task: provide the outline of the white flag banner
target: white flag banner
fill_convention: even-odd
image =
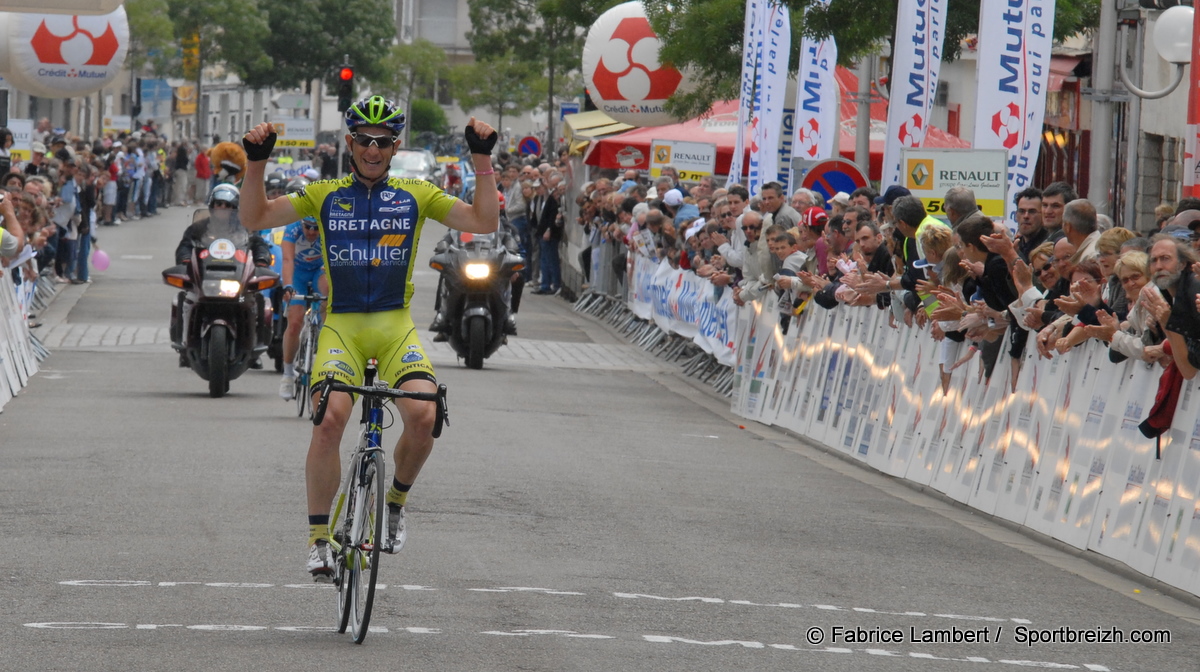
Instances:
[[[744,158],[747,134],[755,108],[755,75],[759,60],[763,20],[763,10],[766,6],[766,0],[746,0],[746,4],[741,77],[739,89],[738,126],[734,150],[729,171],[729,182],[741,184],[745,173]]]
[[[1010,202],[1012,196],[1030,185],[1040,150],[1051,52],[1055,8],[1054,0],[983,0],[979,26],[990,26],[987,31],[981,30],[979,35],[978,68],[974,147],[981,149],[1008,149],[1006,221],[1011,229],[1016,229],[1015,204]]]
[[[901,154],[904,147],[922,147],[926,135],[929,118],[934,102],[940,68],[944,36],[947,0],[900,0],[897,17],[896,44],[890,88],[886,135],[880,187],[881,191],[893,185],[901,184]]]
[[[750,165],[747,187],[752,196],[757,194],[762,185],[779,178],[779,147],[788,82],[788,68],[791,48],[790,25],[790,14],[787,7],[770,1],[765,8],[766,17],[762,45],[762,53],[757,74],[757,108],[751,123]]]
[[[802,40],[798,81],[794,132],[792,145],[794,157],[810,160],[822,160],[834,157],[840,133],[840,105],[841,95],[835,75],[838,54],[835,40],[832,36],[819,41],[806,36]],[[820,4],[827,6],[830,0],[814,0]]]

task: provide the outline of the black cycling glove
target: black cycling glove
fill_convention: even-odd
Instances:
[[[247,155],[248,161],[259,161],[268,160],[274,147],[277,137],[277,133],[271,132],[261,144],[251,143],[243,136],[242,143]]]
[[[494,131],[491,135],[486,138],[480,137],[472,126],[467,125],[465,132],[465,138],[471,153],[490,156],[497,141],[498,133]]]

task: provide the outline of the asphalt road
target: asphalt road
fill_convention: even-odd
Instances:
[[[1111,571],[763,427],[739,428],[726,403],[644,355],[558,298],[527,296],[520,315],[521,336],[478,372],[465,369],[443,350],[430,353],[451,393],[451,423],[411,494],[408,547],[382,564],[372,632],[362,647],[333,632],[335,594],[306,576],[303,464],[309,429],[276,394],[277,374],[251,371],[234,382],[227,398],[209,399],[205,382],[182,368],[162,338],[172,292],[158,278],[190,216],[175,207],[156,217],[98,231],[113,266],[85,287],[68,287],[41,318],[54,353],[24,393],[0,413],[0,504],[6,549],[0,556],[0,670],[305,670],[347,666],[416,670],[999,670],[1026,667],[1113,671],[1200,670],[1200,609]],[[1161,630],[1169,644],[1063,642],[1064,627],[1113,636]],[[435,275],[418,266],[417,322],[429,320]],[[421,247],[425,259],[441,231],[431,224]],[[1029,645],[1021,637],[1029,632],[1061,640]]]

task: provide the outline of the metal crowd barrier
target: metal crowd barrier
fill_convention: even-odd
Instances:
[[[595,291],[580,298],[574,309],[610,323],[636,345],[680,366],[683,374],[705,381],[730,399],[735,414],[784,429],[884,473],[934,489],[978,511],[1052,537],[1086,553],[1095,553],[1190,594],[1200,596],[1200,378],[1184,382],[1172,425],[1157,441],[1138,431],[1154,403],[1161,368],[1132,360],[1113,365],[1103,344],[1092,340],[1063,355],[1044,361],[1030,345],[1014,382],[1006,351],[986,381],[978,356],[951,372],[945,388],[938,363],[940,345],[917,327],[890,327],[887,313],[871,307],[810,308],[792,319],[784,334],[774,294],[736,310],[728,336],[736,364],[724,365],[702,347],[706,313],[686,304],[694,292],[668,290],[697,280],[640,259],[635,262],[628,301]],[[679,316],[696,316],[700,330],[690,339],[671,328]]]
[[[33,282],[23,282],[18,286],[13,283],[10,270],[0,273],[0,410],[27,385],[29,380],[38,370],[39,364],[49,356],[49,352],[31,332],[29,326],[29,316],[31,312],[45,310],[58,290],[51,270],[48,269]]]

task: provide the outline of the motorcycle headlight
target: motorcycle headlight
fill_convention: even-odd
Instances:
[[[465,274],[468,279],[479,280],[487,278],[490,274],[491,269],[489,264],[481,263],[469,263],[465,265]]]
[[[230,298],[235,298],[241,293],[241,282],[231,279],[205,280],[203,286],[203,290],[206,295]]]

